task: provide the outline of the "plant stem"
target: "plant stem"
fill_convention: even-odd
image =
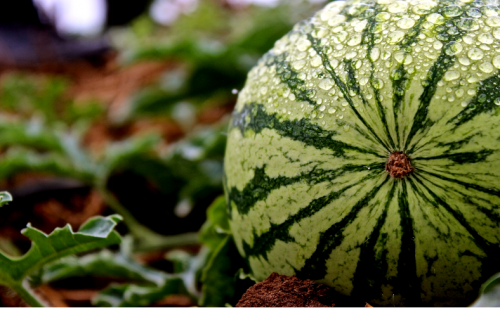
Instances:
[[[191,245],[199,243],[197,233],[189,233],[176,236],[164,236],[153,231],[138,222],[134,217],[118,200],[118,199],[103,186],[96,186],[96,187],[103,198],[106,204],[110,206],[113,210],[122,216],[124,221],[134,238],[139,251],[167,248],[184,245]]]
[[[138,243],[135,248],[135,252],[147,252],[156,250],[176,247],[183,246],[200,244],[199,237],[199,233],[187,233],[183,234],[169,236],[161,236],[161,239],[158,239],[153,242],[149,242],[145,244],[141,243]]]
[[[45,307],[46,305],[39,299],[38,298],[33,291],[29,288],[27,283],[19,283],[17,284],[13,284],[8,286],[15,291],[29,306],[34,307]]]

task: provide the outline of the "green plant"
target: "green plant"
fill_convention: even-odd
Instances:
[[[96,249],[119,243],[121,240],[120,236],[114,231],[115,226],[122,219],[118,216],[115,215],[107,217],[97,217],[90,219],[80,227],[79,232],[73,232],[70,225],[54,230],[51,234],[47,235],[28,224],[27,228],[21,232],[32,241],[32,245],[29,251],[21,257],[12,257],[0,252],[0,284],[8,287],[15,291],[21,298],[31,306],[43,306],[44,304],[33,292],[29,284],[30,277],[48,264],[66,256]],[[0,195],[0,205],[8,202],[12,200],[8,193],[2,192]]]
[[[465,305],[476,298],[480,283],[500,270],[497,260],[500,253],[500,171],[497,167],[500,160],[499,125],[500,82],[499,27],[498,8],[477,2],[443,1],[332,2],[310,20],[300,23],[274,46],[250,72],[245,87],[240,93],[229,131],[225,160],[226,188],[231,227],[236,245],[249,264],[256,278],[261,281],[273,272],[315,280],[328,284],[343,294],[361,298],[374,305]]]

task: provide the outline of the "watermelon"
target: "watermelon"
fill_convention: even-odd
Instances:
[[[329,285],[341,294],[355,297],[376,305],[438,306],[467,305],[476,297],[481,283],[500,270],[500,13],[497,0],[419,0],[333,1],[310,19],[298,24],[269,51],[251,71],[238,99],[229,129],[225,161],[225,194],[235,243],[257,279],[263,280],[273,272],[312,280]]]

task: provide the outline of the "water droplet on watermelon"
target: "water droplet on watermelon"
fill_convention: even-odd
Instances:
[[[318,86],[322,89],[325,90],[329,90],[333,87],[334,83],[335,82],[331,79],[324,79],[320,81]]]
[[[462,10],[460,6],[456,5],[449,5],[451,6],[444,7],[442,10],[443,15],[446,17],[454,17],[459,16],[462,14]]]
[[[394,33],[393,31],[389,37],[388,36],[387,43],[391,44],[395,44],[401,41],[403,38],[405,34],[404,32],[400,31],[394,31]]]
[[[463,46],[459,42],[451,41],[445,48],[444,50],[447,55],[452,56],[453,56],[460,53],[463,50]]]
[[[427,21],[433,24],[440,25],[444,23],[445,21],[444,17],[440,14],[436,13],[432,13],[427,17]]]
[[[355,34],[347,41],[347,45],[350,46],[356,46],[360,44],[362,40],[362,35],[360,34]]]
[[[373,48],[370,53],[370,57],[373,62],[377,61],[380,55],[380,51],[379,48]]]
[[[445,73],[443,80],[446,81],[452,81],[457,79],[460,78],[460,73],[457,71],[449,71]]]
[[[465,91],[463,89],[459,89],[455,91],[456,96],[460,98],[461,97],[464,95]]]
[[[480,70],[485,73],[489,73],[493,72],[494,68],[492,64],[489,62],[484,62],[480,64],[479,67]]]
[[[500,69],[500,55],[495,56],[492,60],[493,67],[494,66],[496,67],[494,68]]]
[[[492,35],[488,33],[483,33],[478,36],[478,41],[485,44],[489,44],[493,43],[494,39]]]
[[[404,1],[395,1],[395,2],[389,5],[388,7],[388,11],[391,13],[399,13],[406,12],[406,11],[408,8],[408,3]]]
[[[381,12],[375,16],[375,20],[378,22],[383,22],[387,21],[391,18],[391,14],[387,12]]]
[[[471,61],[470,63],[470,59],[464,56],[462,58],[461,56],[458,60],[462,65],[466,66],[470,65]]]
[[[476,90],[474,89],[470,89],[466,92],[470,95],[473,96],[476,94]]]
[[[326,37],[328,35],[328,31],[327,29],[322,27],[318,27],[314,32],[314,36],[319,39]]]
[[[384,85],[384,82],[380,79],[375,79],[373,82],[373,87],[377,89],[382,89]]]
[[[347,20],[346,16],[342,15],[338,15],[331,17],[328,21],[328,25],[333,27],[338,25],[342,23]]]
[[[443,44],[439,41],[435,41],[433,44],[433,48],[437,50],[440,50],[443,46]]]
[[[466,14],[471,17],[476,18],[481,17],[479,16],[483,16],[482,15],[478,8],[472,7],[471,7],[467,9]]]
[[[368,23],[368,20],[364,19],[366,20],[363,20],[358,23],[354,26],[354,31],[358,32],[362,32]]]
[[[292,63],[292,67],[296,70],[300,70],[301,69],[305,66],[306,62],[305,60],[298,60],[300,61],[296,61]]]
[[[468,53],[468,57],[472,60],[478,60],[483,58],[484,54],[485,53],[481,50],[477,48],[472,48]]]
[[[495,105],[500,105],[500,98],[497,97],[494,101]]]
[[[422,15],[430,13],[437,5],[437,3],[433,1],[422,1],[418,3],[412,8],[413,13],[420,15]]]
[[[486,5],[481,8],[481,11],[484,15],[489,16],[498,16],[499,14],[499,8],[494,5]]]
[[[324,110],[325,112],[326,106],[322,105],[319,107],[319,111],[323,112]]]
[[[500,39],[500,30],[499,28],[495,28],[497,29],[494,29],[492,33],[493,33],[493,35],[496,39]]]
[[[355,58],[357,56],[357,52],[355,51],[351,51],[347,53],[346,52],[345,58],[348,60]]]
[[[491,27],[499,27],[500,25],[500,17],[498,16],[489,16],[485,21],[486,24]]]
[[[337,110],[331,107],[328,109],[328,113],[330,114],[334,114],[336,111]]]
[[[322,63],[322,60],[320,56],[315,56],[311,61],[311,66],[317,68],[315,67],[319,67]]]
[[[397,26],[402,29],[408,29],[414,26],[416,21],[410,18],[402,18],[397,22]]]
[[[475,19],[471,18],[467,18],[463,17],[457,22],[455,24],[459,29],[467,31],[473,31],[479,29],[479,24]],[[452,34],[458,34],[458,32],[452,32],[454,33],[449,33]]]
[[[387,51],[384,51],[382,54],[382,58],[383,60],[387,60],[391,55],[391,52]]]

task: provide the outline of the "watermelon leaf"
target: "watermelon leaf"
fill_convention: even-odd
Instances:
[[[475,307],[500,307],[500,272],[492,277],[486,282],[483,285],[481,289],[479,298],[470,306]]]
[[[217,249],[221,243],[223,243],[227,235],[230,234],[229,229],[229,219],[226,208],[226,202],[224,197],[220,196],[211,204],[207,210],[207,220],[202,227],[200,231],[200,240],[203,244],[207,246],[213,251]]]
[[[40,283],[48,283],[59,280],[74,277],[79,277],[90,276],[117,279],[121,279],[130,280],[161,285],[163,282],[163,274],[156,270],[144,266],[136,262],[122,252],[114,253],[105,249],[99,252],[80,257],[70,256],[60,260],[43,268],[40,279]]]
[[[202,281],[202,293],[199,302],[199,306],[220,307],[234,302],[236,277],[235,275],[245,264],[237,250],[229,230],[229,219],[226,207],[226,202],[223,195],[214,201],[207,211],[207,220],[203,226],[200,233],[200,239],[205,246],[209,248],[207,262],[202,272],[201,283]]]
[[[164,298],[168,295],[175,294],[187,294],[187,291],[181,278],[174,276],[165,275],[163,283],[158,286],[151,286],[133,284],[113,285],[100,292],[92,301],[93,305],[97,306],[120,307],[127,307],[148,306]]]
[[[12,201],[12,195],[11,197],[10,193],[3,191],[5,192],[0,192],[0,207],[6,204],[7,203]]]
[[[210,307],[222,307],[227,303],[231,303],[233,299],[235,291],[234,287],[235,281],[235,274],[241,266],[241,263],[238,254],[231,236],[227,235],[219,245],[217,249],[212,252],[208,262],[203,271],[201,280],[203,284],[202,289],[202,295],[199,302],[199,306]]]
[[[121,239],[118,233],[113,230],[122,217],[116,215],[112,215],[108,217],[96,217],[92,218],[82,225],[79,231],[75,233],[69,224],[62,228],[58,228],[48,235],[30,226],[30,224],[21,232],[32,241],[32,245],[29,251],[21,257],[12,257],[0,252],[0,284],[10,287],[15,291],[29,304],[33,306],[39,306],[44,305],[34,295],[30,290],[26,283],[29,276],[47,264],[68,255],[79,253],[120,243]]]

